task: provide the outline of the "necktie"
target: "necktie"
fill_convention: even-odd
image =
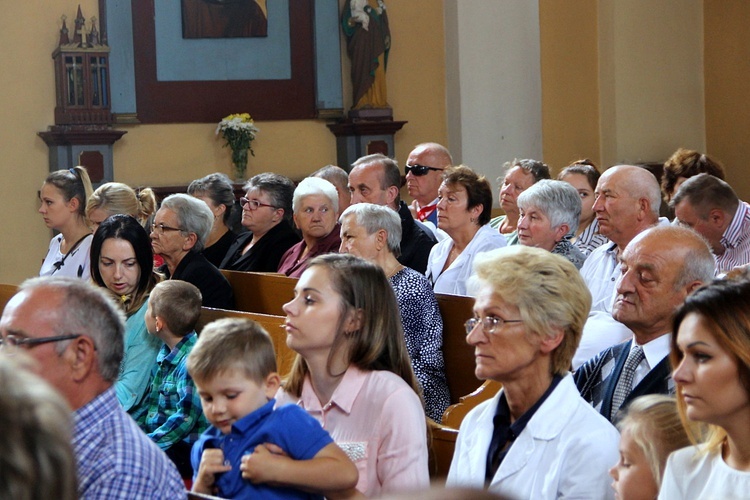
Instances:
[[[644,358],[644,354],[642,348],[636,345],[631,349],[617,384],[613,396],[610,416],[613,418],[622,405],[624,401],[632,390],[633,379],[635,370]]]

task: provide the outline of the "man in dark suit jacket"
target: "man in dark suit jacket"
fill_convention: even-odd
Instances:
[[[664,394],[675,393],[668,357],[674,311],[693,290],[714,277],[714,259],[706,242],[692,230],[673,226],[660,226],[642,232],[628,244],[621,256],[622,277],[617,285],[617,295],[612,315],[618,321],[624,324],[634,332],[633,339],[606,349],[576,370],[574,377],[582,397],[588,401],[606,418],[613,422],[617,420],[617,413],[626,407],[632,399],[645,394],[660,393]]]
[[[349,188],[351,195],[351,203],[371,203],[382,206],[387,206],[399,214],[402,226],[401,255],[398,259],[401,264],[424,274],[426,270],[430,249],[436,244],[437,240],[431,230],[413,218],[406,204],[400,200],[401,175],[396,161],[381,154],[372,154],[358,159],[352,166],[349,176]]]

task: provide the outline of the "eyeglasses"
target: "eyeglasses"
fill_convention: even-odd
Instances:
[[[411,165],[406,164],[405,167],[405,174],[409,174],[411,171],[414,176],[422,176],[426,175],[430,171],[443,171],[443,169],[421,165],[417,164]]]
[[[171,227],[163,224],[164,223],[159,223],[161,224],[151,224],[152,232],[157,232],[162,235],[166,232],[177,231],[184,231],[184,229],[180,228]]]
[[[505,320],[501,318],[493,316],[488,316],[483,319],[481,319],[475,317],[468,320],[464,324],[467,336],[481,323],[483,332],[487,334],[494,334],[497,329],[502,327],[506,323],[522,323],[522,320]]]
[[[5,337],[0,337],[0,347],[9,346],[27,346],[31,347],[47,343],[56,342],[78,338],[82,334],[68,334],[64,335],[46,337],[34,338],[21,337],[13,335],[9,335]]]
[[[268,204],[262,203],[256,200],[251,200],[245,197],[240,197],[240,203],[242,208],[246,208],[249,210],[254,211],[261,207],[267,207],[277,209],[278,207]]]

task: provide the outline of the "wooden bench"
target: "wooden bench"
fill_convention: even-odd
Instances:
[[[0,314],[1,314],[5,306],[12,296],[16,294],[18,289],[18,285],[6,284],[0,284]]]
[[[260,324],[269,334],[272,338],[276,354],[277,368],[280,375],[284,376],[289,373],[296,355],[286,344],[286,333],[282,326],[286,317],[262,314],[202,307],[200,317],[196,329],[199,335],[205,325],[218,319],[225,318],[237,318],[250,319]]]
[[[294,287],[299,279],[273,273],[241,272],[242,271],[221,270],[222,274],[227,278],[234,292],[235,306],[236,310],[256,313],[285,316],[282,307],[285,303],[291,301],[294,296]]]
[[[475,376],[475,365],[474,348],[467,344],[464,323],[473,316],[474,299],[470,297],[444,294],[436,294],[443,323],[443,353],[445,364],[446,376],[452,404],[459,403],[461,397],[474,392],[481,383]]]

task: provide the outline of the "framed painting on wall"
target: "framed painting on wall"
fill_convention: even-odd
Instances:
[[[310,119],[337,112],[342,109],[340,51],[336,0],[275,0],[267,3],[267,37],[183,38],[182,2],[167,2],[151,0],[100,0],[100,16],[111,49],[113,113],[132,117],[129,121],[144,123],[201,123],[216,122],[223,116],[244,110],[250,112],[256,120]]]

